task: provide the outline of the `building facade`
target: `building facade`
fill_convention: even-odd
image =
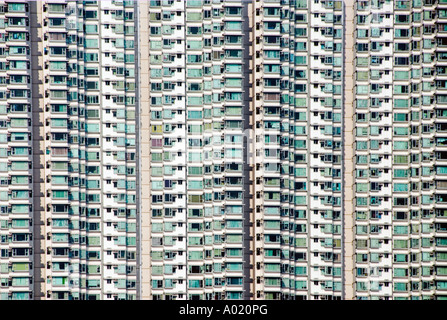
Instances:
[[[253,168],[254,182],[254,226],[255,297],[266,299],[341,299],[341,256],[342,146],[342,120],[343,47],[342,2],[313,2],[305,1],[285,2],[265,1],[254,2],[253,45],[253,125],[256,154]]]
[[[249,15],[246,3],[228,1],[224,2],[180,1],[149,1],[150,102],[150,166],[151,186],[151,286],[153,299],[240,299],[249,297],[248,278],[246,267],[249,257],[244,218],[249,212],[247,197],[249,193],[244,157],[244,130],[248,128],[249,120],[246,116],[249,102],[249,38],[249,23],[243,19]]]
[[[134,2],[58,1],[8,2],[2,4],[2,77],[3,99],[2,116],[4,143],[2,198],[1,233],[1,299],[137,299],[137,176],[138,172],[136,139],[138,127],[136,119],[137,35],[135,25],[137,10]]]
[[[2,106],[2,130],[2,164],[1,217],[1,299],[28,299],[33,297],[32,283],[33,275],[33,224],[32,226],[34,188],[33,187],[33,135],[31,116],[32,112],[31,105],[31,82],[32,74],[30,57],[31,53],[29,44],[31,28],[28,14],[24,11],[27,5],[11,3],[2,5],[2,35],[1,52]]]
[[[0,9],[0,299],[105,300],[109,299],[218,300],[262,299],[309,300],[358,299],[445,299],[447,286],[446,215],[446,107],[447,2],[443,0],[344,0],[237,0],[47,1],[1,1]]]
[[[445,230],[444,131],[444,52],[445,1],[388,1],[368,2],[358,1],[355,6],[355,51],[357,55],[355,77],[355,181],[355,253],[356,299],[445,299]]]

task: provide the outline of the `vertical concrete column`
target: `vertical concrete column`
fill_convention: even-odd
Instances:
[[[139,140],[140,172],[140,192],[139,190],[140,198],[140,248],[141,252],[140,265],[140,299],[145,300],[152,299],[150,282],[151,280],[151,261],[150,257],[151,245],[151,231],[150,227],[151,221],[150,203],[151,199],[150,186],[150,100],[149,73],[149,10],[148,1],[138,1],[139,13],[139,24],[138,29],[139,37],[139,94],[140,107],[139,132],[140,136]]]
[[[257,199],[256,194],[264,189],[261,185],[256,184],[257,178],[263,178],[263,159],[261,155],[257,157],[257,150],[261,149],[263,141],[257,142],[257,136],[262,136],[263,132],[263,128],[256,125],[263,120],[263,115],[256,112],[257,108],[262,107],[262,101],[256,97],[262,95],[262,90],[261,86],[257,86],[257,81],[261,81],[262,77],[262,73],[256,70],[256,65],[262,65],[263,62],[261,54],[263,47],[261,40],[262,35],[262,31],[256,29],[256,24],[262,23],[262,15],[256,15],[256,10],[262,11],[262,2],[257,1],[253,1],[250,7],[251,13],[250,23],[251,23],[252,58],[251,89],[251,107],[252,117],[251,115],[253,149],[252,152],[252,183],[251,187],[252,193],[252,206],[253,210],[252,217],[252,258],[253,267],[252,271],[253,279],[252,287],[253,293],[253,299],[264,299],[264,288],[263,283],[257,283],[257,278],[265,276],[261,267],[258,271],[257,264],[263,264],[263,254],[258,254],[258,249],[262,249],[262,245],[256,237],[256,234],[262,232],[262,226],[257,226],[257,220],[263,220],[263,211],[257,212],[257,206],[263,206],[263,199]]]
[[[344,164],[343,173],[344,185],[343,190],[344,194],[343,198],[343,255],[344,259],[343,264],[343,293],[342,297],[345,301],[354,299],[355,293],[354,287],[355,283],[354,272],[354,260],[355,256],[354,245],[354,215],[355,211],[354,198],[354,133],[355,126],[354,119],[355,114],[354,105],[355,95],[354,91],[355,87],[354,78],[355,50],[354,37],[355,25],[354,21],[355,15],[355,0],[344,0],[344,94],[343,125],[344,135],[343,142]]]
[[[255,194],[255,177],[255,173],[256,167],[254,163],[255,159],[254,131],[255,129],[255,92],[254,94],[255,64],[255,31],[254,16],[255,5],[252,0],[246,6],[247,10],[249,29],[250,29],[249,36],[250,47],[249,48],[249,54],[251,58],[248,67],[251,72],[247,72],[246,74],[250,88],[248,88],[250,98],[248,112],[249,110],[249,128],[245,130],[249,134],[247,137],[248,141],[247,146],[247,154],[245,160],[250,168],[249,175],[249,179],[251,182],[248,188],[251,195],[250,202],[250,222],[249,235],[251,239],[250,244],[250,252],[251,252],[249,260],[252,267],[250,270],[250,277],[252,280],[249,287],[251,296],[250,295],[250,300],[256,300],[256,283],[254,279],[256,279],[256,262],[255,256],[256,252],[254,243],[255,239],[255,233],[254,229],[255,223],[255,203],[256,199]]]
[[[45,178],[45,144],[44,133],[45,114],[43,78],[44,80],[43,66],[42,2],[29,2],[30,36],[31,71],[32,87],[32,126],[33,182],[33,269],[34,273],[33,286],[33,300],[39,300],[46,299],[46,253],[47,247],[45,233],[46,225],[45,221],[46,209]]]
[[[247,1],[243,3],[243,41],[243,66],[244,78],[243,82],[244,90],[244,98],[245,102],[243,114],[244,142],[244,162],[243,166],[244,192],[243,216],[244,222],[244,287],[244,300],[252,300],[254,296],[253,293],[253,258],[253,225],[254,225],[252,200],[253,194],[251,189],[252,185],[252,168],[251,148],[253,121],[252,122],[253,104],[252,105],[253,97],[251,89],[252,85],[251,79],[253,70],[252,62],[253,56],[252,40],[253,20],[253,3]]]

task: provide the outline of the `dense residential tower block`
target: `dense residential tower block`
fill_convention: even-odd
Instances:
[[[75,1],[61,0],[27,1],[0,1],[0,300],[38,299],[65,300],[154,299],[158,300],[327,299],[447,299],[447,148],[447,93],[447,0],[221,0]]]
[[[136,136],[138,131],[136,81],[138,71],[137,60],[136,4],[132,1],[111,2],[83,1],[32,1],[28,2],[3,2],[0,6],[1,15],[0,24],[1,133],[2,181],[0,193],[1,220],[0,299],[137,299],[137,183],[138,177]]]
[[[254,177],[254,204],[253,221],[255,225],[254,245],[256,252],[254,257],[255,297],[263,299],[311,299],[319,297],[329,299],[341,299],[342,225],[342,136],[343,32],[342,2],[319,2],[297,1],[293,3],[265,1],[254,2],[253,57],[253,123],[255,151],[253,171]]]
[[[445,165],[445,94],[445,36],[447,1],[421,1],[356,1],[355,40],[355,50],[357,58],[355,62],[355,155],[355,254],[356,299],[445,299],[446,274],[445,225],[446,218]]]
[[[187,1],[167,2],[151,1],[149,5],[150,109],[151,226],[151,283],[153,299],[241,299],[250,297],[248,270],[250,242],[244,246],[249,218],[249,191],[247,179],[249,172],[245,166],[244,147],[247,143],[244,130],[248,128],[249,119],[246,115],[249,104],[249,23],[243,18],[249,15],[247,4],[236,1],[217,2]]]

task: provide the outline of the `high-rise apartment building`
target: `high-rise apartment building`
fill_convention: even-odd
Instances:
[[[224,1],[150,1],[148,6],[150,85],[150,171],[151,209],[146,213],[151,215],[151,283],[153,299],[239,299],[243,298],[280,299],[306,298],[312,296],[341,297],[341,228],[342,156],[341,141],[343,60],[342,55],[342,3],[312,4],[302,0],[295,3]]]
[[[149,28],[173,23],[185,36],[178,35],[176,45],[184,49],[174,59],[185,58],[186,73],[177,74],[177,80],[186,81],[186,126],[188,134],[203,138],[201,157],[186,159],[186,201],[188,222],[184,233],[187,243],[178,253],[185,254],[186,274],[174,280],[174,287],[183,290],[171,296],[171,274],[164,273],[159,265],[171,263],[168,254],[162,259],[157,251],[171,252],[169,246],[151,247],[152,261],[152,292],[158,298],[190,298],[198,291],[204,299],[212,298],[211,291],[218,291],[215,280],[225,279],[225,298],[238,298],[227,292],[239,289],[236,284],[250,282],[239,297],[259,299],[442,299],[445,285],[443,259],[443,211],[442,95],[444,11],[442,1],[234,1],[209,1],[150,1],[147,10]],[[230,136],[240,133],[227,125],[231,118],[229,108],[239,94],[242,108],[238,111],[245,141],[242,170],[238,175],[244,182],[240,194],[243,208],[239,217],[228,214],[233,196],[227,192],[218,197],[207,196],[207,172],[212,173],[214,195],[222,183],[224,191],[234,187],[230,179],[220,180],[223,169],[207,168],[207,147],[221,148],[219,159],[229,160]],[[240,273],[236,283],[225,260],[232,258],[226,250],[224,257],[206,250],[219,248],[221,239],[207,235],[226,234],[223,246],[231,246],[229,239],[233,216],[239,219],[243,238],[250,236],[248,259],[240,260],[251,267],[249,273]],[[222,137],[207,143],[207,130],[193,133],[193,123],[205,122],[209,101],[212,106],[211,121],[220,120]],[[161,39],[150,36],[150,57],[167,52],[163,47],[173,42],[161,31]],[[152,187],[152,200],[167,208],[166,195],[163,200]],[[192,218],[189,210],[196,206],[204,207],[205,215]],[[217,225],[207,225],[207,200],[214,209],[212,219]],[[189,221],[204,223],[204,231],[190,229]],[[156,83],[156,65],[150,61],[151,83]],[[223,97],[210,96],[207,88],[223,90]],[[191,174],[201,162],[204,168],[194,179]],[[188,157],[193,141],[185,132]],[[212,44],[207,38],[208,24],[212,24]],[[238,81],[233,73],[235,63],[240,65]],[[188,252],[200,250],[199,259],[193,258]],[[203,71],[193,71],[197,63],[203,64]],[[222,66],[208,72],[207,64]],[[196,193],[204,195],[195,202],[191,196]],[[191,29],[190,24],[195,20],[199,29]],[[200,112],[197,119],[190,119],[196,110]],[[171,192],[158,182],[164,194]],[[224,176],[230,173],[229,167],[224,166]],[[152,104],[156,94],[151,86]],[[213,123],[209,131],[217,130]],[[194,85],[197,93],[190,93]],[[192,191],[199,184],[199,191]]]
[[[249,125],[248,111],[250,88],[249,83],[249,28],[247,3],[227,1],[223,2],[183,1],[149,1],[149,31],[150,125],[150,211],[151,221],[151,286],[153,299],[240,299],[249,297],[249,277],[247,265],[249,261],[248,222],[243,219],[249,215],[249,188],[247,167],[244,158],[244,131]]]
[[[255,155],[252,171],[253,176],[254,270],[254,297],[266,299],[302,299],[320,297],[331,299],[341,298],[342,246],[341,230],[342,180],[342,134],[343,35],[342,2],[313,2],[305,1],[285,2],[266,1],[253,3],[253,98],[252,102]]]
[[[136,27],[137,13],[134,1],[99,2],[95,1],[59,1],[23,2],[3,2],[0,6],[0,50],[2,159],[1,210],[0,294],[2,299],[135,299],[137,295],[137,173],[137,109],[136,80],[138,71]]]
[[[446,109],[447,0],[224,0],[74,1],[0,1],[0,299],[106,300],[111,299],[221,300],[256,299],[447,299],[447,188]]]
[[[360,299],[445,299],[446,272],[445,225],[446,204],[445,179],[445,92],[445,25],[447,1],[356,1],[355,6],[355,44],[354,49],[356,54],[354,79],[355,83],[355,145],[354,173],[355,185],[355,298]]]
[[[31,106],[32,97],[31,90],[32,69],[30,58],[31,54],[30,41],[31,29],[29,17],[25,10],[26,4],[9,3],[1,6],[1,39],[0,47],[1,55],[0,59],[1,89],[1,150],[2,155],[1,164],[1,216],[0,220],[1,230],[1,253],[0,257],[1,269],[1,299],[26,299],[32,297],[32,255],[35,250],[33,246],[33,227],[31,222],[33,213],[33,196],[35,192],[33,185],[33,130],[31,118],[32,111]]]

